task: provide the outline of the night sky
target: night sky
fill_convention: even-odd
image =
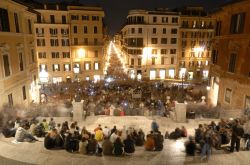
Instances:
[[[147,9],[152,10],[156,8],[171,8],[169,9],[185,6],[195,5],[196,6],[200,5],[204,6],[206,10],[210,11],[216,8],[217,8],[224,3],[231,0],[78,0],[82,3],[88,5],[96,5],[101,6],[104,8],[106,16],[105,19],[106,24],[108,28],[108,32],[112,35],[119,31],[122,25],[125,21],[126,17],[128,13],[128,10],[133,9]],[[43,2],[60,2],[60,0],[38,0],[36,1]]]

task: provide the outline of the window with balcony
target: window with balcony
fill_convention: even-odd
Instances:
[[[60,52],[52,52],[51,55],[52,58],[60,58],[59,53]]]
[[[143,38],[128,38],[127,40],[128,46],[133,47],[143,47]]]
[[[39,37],[44,37],[44,28],[36,28],[36,35]]]
[[[65,72],[71,71],[71,64],[64,64],[64,71],[67,71]]]
[[[50,43],[52,47],[58,46],[59,44],[58,43],[58,39],[50,39]]]
[[[69,46],[69,39],[61,39],[62,45],[63,46]]]
[[[53,36],[57,36],[58,32],[56,28],[50,28],[50,35]]]
[[[62,36],[65,36],[63,37],[68,36],[69,32],[69,29],[61,29],[61,32]]]
[[[38,52],[38,58],[41,59],[46,58],[46,52]]]
[[[37,39],[37,46],[45,46],[45,39]]]
[[[64,58],[70,58],[70,52],[64,52],[62,53],[63,57]]]
[[[58,64],[53,64],[52,67],[53,72],[58,71],[60,71],[60,65]]]

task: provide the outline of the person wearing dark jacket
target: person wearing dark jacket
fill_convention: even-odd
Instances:
[[[113,145],[109,138],[105,137],[105,138],[102,144],[103,154],[106,155],[112,155],[113,147]]]
[[[240,146],[240,141],[242,137],[244,134],[244,130],[242,126],[240,124],[238,120],[235,120],[234,122],[234,126],[232,128],[232,132],[231,143],[230,152],[234,152],[235,144],[236,146],[236,151],[239,152]]]
[[[65,140],[65,149],[69,152],[73,152],[71,153],[78,151],[79,149],[79,137],[77,136],[73,133],[66,133],[69,135],[66,135]]]
[[[48,133],[45,137],[44,140],[44,145],[46,149],[52,149],[54,148],[59,149],[63,148],[64,143],[62,138],[56,129],[55,128],[50,131]]]
[[[189,139],[190,140],[185,143],[185,150],[187,155],[190,156],[195,156],[196,145],[194,140],[193,137],[190,136]]]
[[[92,134],[90,139],[88,141],[87,150],[87,154],[95,154],[97,149],[97,141],[95,139],[93,134]]]
[[[143,146],[145,142],[145,136],[144,132],[140,129],[138,132],[138,138],[136,140],[136,146]]]
[[[135,145],[134,141],[129,134],[126,139],[124,141],[124,152],[129,154],[134,153],[135,149]]]
[[[164,139],[162,134],[160,133],[162,132],[158,132],[156,133],[155,133],[153,137],[154,137],[155,145],[155,151],[161,151],[163,148],[163,143]]]
[[[120,138],[119,137],[115,140],[114,145],[114,151],[113,151],[116,156],[119,156],[123,154],[123,147],[124,147],[122,143]]]
[[[34,135],[38,137],[44,137],[46,134],[45,129],[43,123],[41,123],[37,125],[34,130]]]

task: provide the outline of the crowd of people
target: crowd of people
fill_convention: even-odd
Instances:
[[[64,149],[69,152],[73,153],[75,152],[83,154],[98,155],[114,155],[118,156],[123,155],[130,155],[135,152],[136,146],[144,146],[146,151],[161,151],[163,147],[164,138],[172,139],[176,140],[180,138],[188,137],[187,129],[183,126],[181,128],[177,128],[171,133],[165,132],[165,138],[159,130],[159,126],[155,120],[152,121],[151,126],[151,130],[146,136],[142,129],[137,130],[131,127],[119,129],[115,126],[112,129],[106,126],[98,125],[94,130],[90,131],[84,127],[80,128],[77,122],[73,122],[70,124],[66,121],[62,123],[56,123],[52,117],[48,122],[45,118],[40,122],[34,119],[32,120],[22,120],[18,117],[15,122],[9,121],[2,130],[2,132],[5,137],[14,137],[17,142],[33,142],[38,141],[38,138],[44,138],[44,147],[49,150],[54,149]],[[235,151],[239,152],[241,139],[244,139],[244,144],[242,144],[244,149],[249,150],[250,148],[250,118],[246,121],[237,119],[233,120],[222,120],[216,124],[213,120],[210,124],[199,124],[198,128],[195,131],[195,135],[189,137],[185,144],[186,152],[187,155],[194,156],[199,152],[202,160],[210,158],[212,148],[219,149],[217,150],[224,149],[224,146],[228,146],[231,153]]]
[[[240,150],[240,144],[242,139],[244,139],[244,143],[242,145],[242,149],[243,147],[246,151],[250,149],[250,119],[249,117],[248,121],[242,122],[244,121],[239,119],[229,120],[225,120],[221,119],[221,121],[217,124],[213,121],[209,124],[203,124],[205,125],[199,124],[199,125],[197,129],[195,129],[195,136],[193,137],[190,136],[188,141],[185,143],[187,156],[188,155],[194,156],[197,150],[201,154],[201,158],[202,160],[207,159],[211,156],[212,148],[218,149],[216,150],[224,149],[224,148],[230,152],[234,152],[236,150],[238,153]]]
[[[126,128],[125,126],[121,129],[117,129],[116,125],[112,129],[106,126],[104,128],[100,125],[93,130],[89,132],[84,126],[81,130],[77,122],[73,122],[70,124],[66,121],[60,124],[55,122],[52,117],[48,122],[45,118],[40,122],[34,119],[29,121],[17,118],[15,122],[9,121],[4,128],[2,132],[5,137],[15,137],[16,142],[33,142],[38,141],[38,138],[44,138],[44,147],[49,150],[54,149],[64,149],[69,152],[78,152],[84,154],[109,155],[114,155],[118,156],[123,155],[129,155],[135,152],[135,146],[144,146],[146,151],[161,151],[163,148],[163,142],[164,138],[158,128],[159,128],[158,124],[154,120],[152,123],[151,130],[149,134],[145,136],[145,132],[141,129],[137,130],[131,127]]]

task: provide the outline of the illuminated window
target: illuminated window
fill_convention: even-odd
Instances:
[[[99,70],[99,63],[97,62],[94,63],[94,68],[95,70]]]
[[[88,63],[85,63],[85,70],[90,70],[90,63],[86,62]]]
[[[58,64],[53,64],[52,67],[53,71],[60,71],[60,65]]]
[[[71,71],[71,64],[64,64],[64,71]]]

